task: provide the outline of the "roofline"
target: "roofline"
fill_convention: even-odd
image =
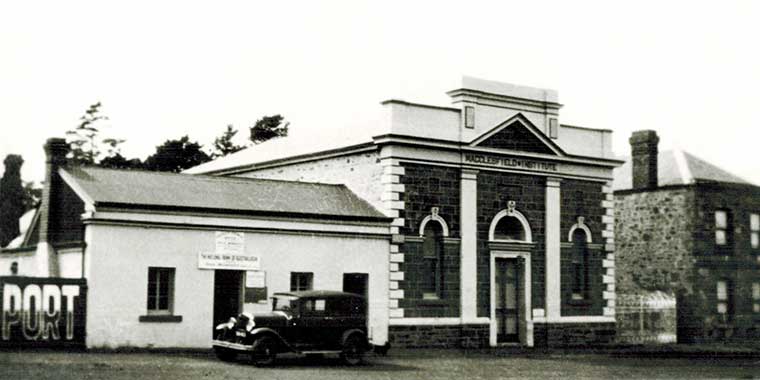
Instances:
[[[335,157],[367,151],[376,150],[375,142],[367,142],[365,143],[355,144],[337,148],[271,160],[263,161],[257,163],[234,166],[226,168],[207,171],[196,174],[187,174],[190,175],[198,175],[221,176],[236,174],[256,169],[260,169],[296,163],[305,162],[332,157]],[[278,180],[285,182],[294,182],[292,181]],[[327,185],[322,183],[319,184]]]
[[[613,190],[613,195],[625,195],[651,192],[671,190],[685,189],[692,188],[696,187],[696,184],[691,183],[689,184],[675,184],[659,186],[654,188],[623,189]]]
[[[29,241],[32,237],[32,234],[36,227],[39,222],[40,212],[40,208],[39,206],[35,208],[35,212],[31,221],[26,230],[20,247],[19,248],[28,246]]]
[[[35,245],[33,246],[24,246],[13,248],[0,248],[0,255],[7,254],[13,254],[26,253],[28,252],[32,253],[36,252],[37,246]]]
[[[439,106],[419,103],[409,102],[404,100],[396,99],[388,99],[380,102],[381,105],[394,104],[399,104],[409,106],[413,106],[425,108],[435,109],[439,110],[452,111],[459,113],[461,113],[461,109],[459,108],[443,106]]]
[[[358,153],[377,150],[378,146],[378,140],[385,139],[402,138],[451,145],[451,147],[442,147],[445,149],[459,149],[468,143],[447,140],[390,133],[371,137],[373,141],[369,142],[349,145],[337,148],[320,151],[299,155],[241,165],[220,169],[206,171],[195,174],[186,174],[200,176],[205,175],[214,177],[232,175],[254,170],[258,170],[287,165],[292,164],[348,155]],[[589,164],[588,160],[597,161],[608,165],[603,166],[618,166],[626,162],[622,160],[591,156],[575,155],[564,152],[563,158],[573,160],[583,160],[583,163]],[[399,102],[411,105],[417,105],[425,107],[460,111],[458,109],[424,105],[395,100],[388,100],[384,102]],[[317,183],[324,185],[324,183]]]
[[[751,188],[760,194],[760,186],[747,183],[727,182],[723,181],[703,180],[696,179],[695,182],[686,184],[678,184],[662,185],[655,188],[627,189],[623,189],[613,190],[613,193],[617,195],[625,195],[639,193],[651,192],[663,190],[672,190],[690,188],[696,189],[700,187],[718,187],[741,188]]]
[[[101,207],[114,209],[156,211],[160,211],[181,213],[185,212],[192,213],[231,215],[258,216],[269,217],[294,217],[313,220],[316,219],[327,220],[350,221],[375,222],[379,224],[384,224],[392,222],[393,218],[384,216],[367,216],[345,215],[321,214],[290,212],[247,210],[184,206],[160,205],[138,204],[118,202],[95,202],[95,208]]]
[[[457,151],[482,151],[486,150],[490,153],[494,154],[517,155],[542,159],[580,164],[617,167],[625,162],[616,159],[566,154],[565,156],[547,155],[521,151],[489,149],[476,146],[470,146],[466,143],[453,141],[406,135],[394,134],[377,135],[373,138],[378,145],[394,143],[402,145],[419,146],[430,146],[442,149]]]
[[[506,99],[518,104],[532,106],[542,106],[545,104],[554,106],[558,109],[563,107],[563,104],[557,102],[512,96],[508,95],[493,93],[485,91],[468,88],[460,88],[462,87],[446,92],[451,98],[461,94],[471,94],[476,95],[482,98],[490,98],[490,100],[504,101]]]
[[[213,175],[204,173],[193,174],[189,174],[161,171],[155,171],[140,169],[125,169],[105,168],[97,166],[87,165],[78,167],[97,170],[122,172],[139,173],[143,173],[148,175],[163,176],[184,176],[187,178],[204,178],[212,181],[227,182],[237,182],[241,183],[248,182],[274,182],[301,185],[313,185],[335,187],[347,187],[343,184],[326,183],[309,181],[297,181],[280,179],[264,178],[255,178],[228,176]],[[66,173],[69,179],[76,182],[77,178],[70,173]],[[71,166],[61,168],[61,169],[74,168]]]
[[[567,128],[578,129],[594,131],[607,132],[612,133],[613,131],[614,130],[603,128],[592,128],[588,127],[580,126],[565,124],[560,124],[561,127]]]

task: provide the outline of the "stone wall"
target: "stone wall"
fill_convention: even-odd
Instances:
[[[750,213],[760,213],[760,188],[754,186],[711,183],[695,185],[696,196],[694,238],[695,242],[694,253],[697,267],[696,280],[693,293],[682,295],[679,299],[679,336],[696,342],[707,341],[719,341],[752,340],[757,338],[760,327],[760,312],[753,310],[752,284],[760,281],[760,261],[758,261],[759,249],[751,247],[750,232]],[[717,311],[717,281],[728,280],[733,284],[733,313],[724,315]],[[728,244],[720,246],[715,243],[715,210],[724,210],[730,214],[727,239]]]
[[[250,178],[263,178],[346,185],[349,189],[381,211],[386,210],[381,200],[381,194],[383,189],[381,185],[382,168],[379,162],[379,154],[375,152],[367,152],[300,163],[263,169],[243,173],[235,175]]]
[[[676,294],[678,342],[706,342],[756,339],[760,327],[760,313],[753,310],[752,283],[760,281],[759,251],[750,246],[749,219],[751,213],[760,213],[760,191],[757,187],[716,183],[706,183],[685,187],[662,188],[643,192],[625,191],[616,193],[617,280],[619,293],[627,295],[640,294],[652,290],[670,291]],[[717,312],[717,281],[727,280],[733,283],[733,315]],[[715,210],[725,210],[730,212],[729,244],[722,246],[715,245]]]
[[[536,347],[583,347],[596,345],[613,343],[616,335],[615,323],[562,323],[558,324],[534,324],[534,343]]]
[[[403,201],[404,207],[398,215],[404,219],[404,225],[399,232],[408,237],[399,250],[405,254],[404,262],[398,263],[399,271],[404,272],[404,279],[399,281],[399,288],[404,290],[404,298],[399,300],[399,307],[404,308],[404,317],[459,317],[460,301],[460,246],[459,242],[460,206],[460,173],[458,169],[445,167],[403,163],[404,173],[400,178],[400,183],[404,185]],[[425,272],[422,245],[419,228],[423,219],[431,215],[431,207],[439,207],[438,215],[445,221],[449,231],[449,237],[444,240],[442,267],[442,295],[440,299],[423,299],[421,288],[423,277],[430,274]]]
[[[602,234],[605,227],[603,220],[606,215],[606,209],[602,205],[607,196],[602,190],[602,184],[597,182],[566,179],[561,182],[561,232],[560,237],[565,244],[561,250],[561,283],[562,297],[561,312],[563,316],[603,315],[603,309],[607,304],[603,296],[606,286],[602,279],[606,271],[603,265],[603,260],[607,258],[607,253],[602,249],[604,240]],[[569,237],[572,227],[578,223],[578,217],[584,217],[584,224],[591,233],[591,243],[587,248],[588,255],[586,273],[588,284],[588,298],[583,300],[572,300],[572,258],[573,248],[566,245],[571,243]]]
[[[399,264],[401,269],[405,274],[404,280],[399,282],[399,287],[404,290],[404,298],[399,300],[399,304],[405,311],[405,317],[459,317],[460,305],[460,245],[458,241],[444,241],[444,248],[443,259],[441,263],[442,271],[442,297],[438,299],[423,299],[421,284],[424,276],[430,275],[425,271],[423,253],[421,240],[414,242],[407,242],[403,244],[405,255],[405,261]]]
[[[629,295],[642,294],[657,290],[677,293],[683,290],[691,294],[693,284],[694,260],[692,255],[693,247],[694,211],[695,200],[693,191],[688,188],[675,188],[641,192],[616,192],[615,197],[616,281],[616,293]]]
[[[406,220],[401,233],[407,235],[420,236],[419,226],[422,220],[431,214],[431,207],[439,207],[439,216],[445,220],[448,226],[451,238],[459,237],[460,210],[460,169],[436,166],[403,163],[405,173],[399,180],[404,186],[405,190],[403,199],[405,207],[400,216]]]
[[[485,324],[481,325],[448,325],[390,326],[389,333],[389,339],[391,347],[400,348],[483,348],[489,346],[489,325]]]

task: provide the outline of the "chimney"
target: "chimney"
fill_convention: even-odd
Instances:
[[[632,189],[653,189],[658,187],[658,146],[659,138],[654,130],[642,130],[633,132],[629,140],[631,146],[632,156]]]
[[[40,203],[39,226],[39,243],[52,243],[54,233],[50,227],[50,220],[52,207],[51,200],[59,190],[61,185],[61,179],[58,173],[58,168],[66,163],[66,156],[69,151],[69,147],[65,139],[61,138],[49,138],[44,147],[46,155],[46,168],[45,181],[42,193],[42,198]]]

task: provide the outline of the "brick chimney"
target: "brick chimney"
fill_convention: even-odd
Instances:
[[[61,138],[49,138],[44,147],[46,155],[46,167],[45,180],[40,204],[39,217],[39,240],[37,253],[41,256],[41,259],[47,259],[46,265],[50,276],[56,276],[58,273],[57,262],[54,250],[52,246],[55,232],[51,229],[51,217],[55,217],[55,206],[51,204],[51,200],[60,189],[62,180],[58,173],[58,168],[66,164],[66,156],[69,151],[69,147],[65,139]]]
[[[658,185],[658,146],[659,138],[654,130],[642,130],[633,132],[629,140],[631,146],[632,156],[632,189],[655,189]]]

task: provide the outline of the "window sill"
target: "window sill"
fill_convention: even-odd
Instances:
[[[140,315],[139,318],[139,322],[148,322],[169,323],[177,323],[182,322],[182,316],[176,315]]]

